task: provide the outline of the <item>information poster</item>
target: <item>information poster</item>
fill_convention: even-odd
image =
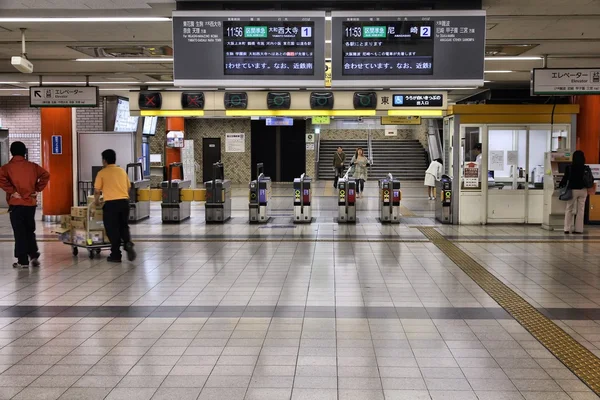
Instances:
[[[489,152],[489,165],[488,169],[490,170],[497,171],[503,171],[505,168],[504,155],[504,151],[502,150],[495,150]]]
[[[325,11],[284,12],[262,11],[175,11],[173,15],[174,69],[174,85],[241,85],[245,87],[264,87],[266,81],[278,87],[322,87],[325,77]]]
[[[507,164],[510,166],[514,166],[518,165],[518,151],[507,151]]]
[[[479,188],[479,171],[478,164],[470,162],[464,165],[463,182],[463,186],[466,188]]]
[[[485,31],[485,11],[439,11],[342,11],[332,12],[332,87],[358,87],[366,85],[363,81],[369,81],[369,85],[395,85],[406,87],[412,87],[444,85],[482,85],[484,77]]]
[[[225,151],[231,153],[241,153],[245,152],[245,133],[226,133],[226,140]]]

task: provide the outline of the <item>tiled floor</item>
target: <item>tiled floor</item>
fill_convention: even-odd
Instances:
[[[179,225],[160,225],[159,208],[153,207],[154,217],[133,227],[139,256],[135,263],[109,264],[102,259],[89,260],[86,253],[74,258],[67,246],[52,240],[52,224],[40,226],[43,266],[38,270],[13,270],[11,234],[6,216],[0,216],[0,287],[0,399],[28,399],[325,400],[430,400],[595,399],[599,398],[503,310],[488,295],[413,226],[433,224],[433,204],[426,200],[421,184],[405,185],[403,204],[417,215],[396,226],[382,226],[377,221],[377,199],[371,182],[370,197],[359,200],[359,224],[348,226],[334,224],[335,200],[325,196],[325,187],[318,187],[315,202],[315,223],[304,226],[291,225],[291,200],[282,187],[275,191],[273,221],[267,226],[248,226],[244,188],[235,189],[234,219],[225,225],[205,225],[201,207],[195,206],[192,220]],[[562,236],[533,227],[437,227],[441,233],[453,239],[486,238],[487,243],[456,242],[458,246],[596,354],[600,356],[600,244],[592,240],[600,231],[592,229],[581,244],[565,241]],[[505,238],[520,238],[520,244]]]

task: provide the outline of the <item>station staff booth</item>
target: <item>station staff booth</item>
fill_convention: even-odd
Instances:
[[[576,123],[579,105],[456,105],[450,107],[444,121],[444,167],[454,183],[453,210],[453,224],[482,224],[503,223],[542,224],[544,219],[544,193],[545,153],[555,151],[576,149]],[[474,148],[481,142],[481,156],[477,157],[479,152]]]

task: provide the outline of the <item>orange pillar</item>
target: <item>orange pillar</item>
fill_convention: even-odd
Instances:
[[[72,162],[73,158],[72,139],[72,108],[41,108],[41,133],[42,165],[50,174],[50,180],[43,194],[43,216],[53,216],[69,214],[73,202],[73,167]],[[62,147],[53,149],[53,136],[59,136]]]
[[[575,97],[574,102],[580,105],[580,112],[577,118],[577,149],[584,151],[586,158],[586,162],[592,164],[598,164],[600,161],[600,95],[583,95]]]
[[[167,135],[170,131],[179,131],[184,132],[185,124],[185,119],[182,117],[166,117],[166,131]],[[178,148],[171,148],[166,146],[166,137],[165,140],[165,166],[168,167],[172,163],[177,163],[181,162],[181,150]],[[179,169],[175,169],[173,172],[173,179],[181,179],[181,173]]]

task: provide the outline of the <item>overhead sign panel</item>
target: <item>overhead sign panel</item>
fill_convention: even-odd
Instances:
[[[417,94],[413,93],[411,94],[393,94],[392,99],[392,103],[393,107],[437,107],[435,108],[443,107],[444,103],[444,94]]]
[[[318,11],[296,12],[286,12],[284,17],[281,12],[263,11],[259,12],[195,11],[175,11],[173,15],[174,77],[175,85],[190,86],[240,87],[297,87],[322,86],[325,78],[324,44],[325,40],[325,12]]]
[[[98,106],[98,87],[92,86],[41,86],[37,87],[30,87],[30,107],[94,107]]]
[[[394,87],[475,86],[483,84],[484,75],[485,23],[485,11],[401,11],[379,12],[374,11],[346,12],[332,12],[332,62],[333,66],[332,87],[354,87],[375,86]]]
[[[600,68],[563,68],[561,69],[549,68],[541,69],[533,69],[531,87],[533,95],[567,95],[590,94],[600,94]]]

